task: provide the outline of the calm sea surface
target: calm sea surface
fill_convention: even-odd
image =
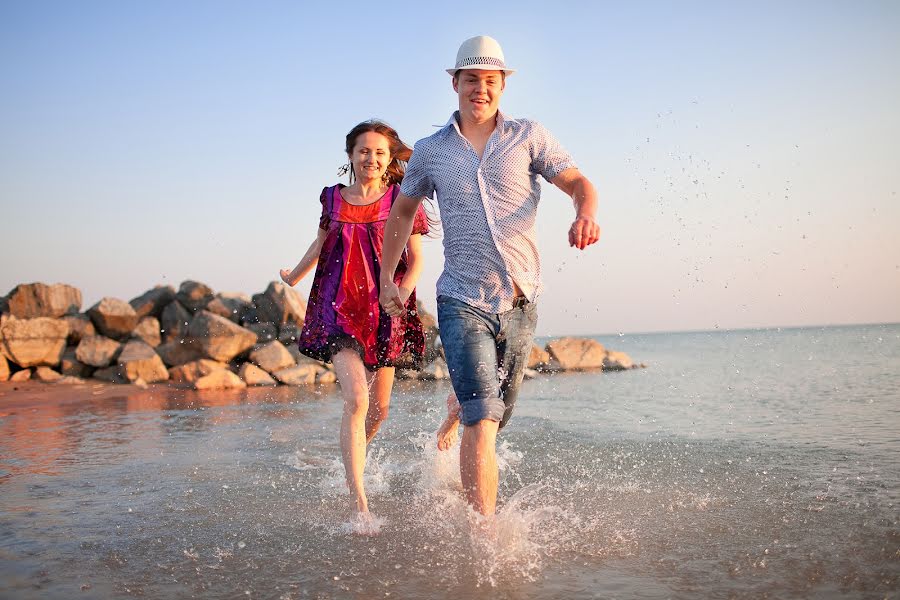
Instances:
[[[130,597],[191,598],[898,598],[900,587],[900,325],[867,326],[598,337],[610,349],[623,350],[649,368],[625,372],[548,375],[525,383],[515,417],[500,438],[501,479],[500,508],[493,536],[473,536],[459,486],[457,452],[437,453],[432,436],[443,416],[447,384],[398,382],[388,421],[370,448],[367,476],[370,504],[382,527],[377,537],[353,535],[336,440],[342,406],[336,388],[256,390],[238,393],[202,393],[155,388],[108,398],[58,403],[28,402],[28,392],[0,384],[0,598]]]

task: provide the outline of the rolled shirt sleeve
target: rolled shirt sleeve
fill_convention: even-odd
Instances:
[[[577,168],[575,161],[554,136],[544,126],[537,122],[529,121],[533,131],[530,138],[532,142],[532,170],[541,175],[549,182],[565,170],[571,168]]]
[[[426,170],[426,152],[421,140],[415,144],[412,156],[408,162],[406,170],[401,186],[401,193],[411,198],[434,197],[435,185]]]

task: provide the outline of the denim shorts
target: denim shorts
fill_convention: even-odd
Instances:
[[[530,353],[537,319],[536,304],[528,302],[499,314],[489,313],[442,294],[437,300],[440,335],[453,387],[461,407],[461,422],[465,425],[473,425],[483,419],[498,421],[502,429],[511,416]]]

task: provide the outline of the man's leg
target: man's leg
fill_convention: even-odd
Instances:
[[[491,514],[495,511],[498,478],[495,443],[498,425],[506,409],[500,397],[498,375],[497,335],[500,325],[497,316],[477,309],[457,300],[440,296],[438,300],[439,325],[446,358],[455,393],[460,403],[460,417],[465,429],[460,450],[461,478],[469,503],[481,514]]]
[[[500,422],[484,419],[472,425],[465,426],[460,449],[460,465],[461,479],[467,501],[475,510],[483,515],[491,515],[495,513],[499,474],[496,456],[496,436]]]

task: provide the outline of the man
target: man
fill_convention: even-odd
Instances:
[[[535,302],[541,290],[535,221],[540,194],[539,174],[573,198],[577,217],[568,232],[569,243],[580,250],[598,241],[600,231],[595,219],[597,201],[595,189],[552,135],[535,121],[508,118],[497,110],[507,77],[514,71],[506,67],[499,43],[488,36],[479,36],[462,42],[454,68],[448,69],[460,108],[442,129],[415,144],[399,194],[386,225],[382,261],[380,302],[390,315],[399,315],[408,292],[393,284],[394,271],[411,230],[415,213],[422,198],[437,193],[444,235],[445,268],[437,283],[439,328],[464,430],[460,450],[461,479],[469,505],[485,516],[495,513],[497,490],[496,434],[510,417],[533,342],[536,314]]]

